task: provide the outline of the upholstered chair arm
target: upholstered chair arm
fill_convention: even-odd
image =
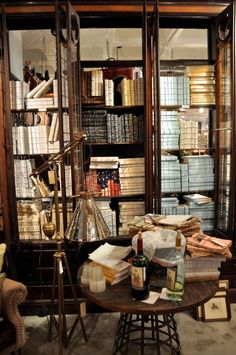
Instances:
[[[26,299],[27,295],[27,289],[25,285],[19,282],[6,278],[3,283],[2,294],[2,312],[5,317],[15,326],[16,332],[16,349],[20,348],[24,345],[26,341],[26,337],[24,323],[22,318],[19,312],[18,305],[22,303]]]

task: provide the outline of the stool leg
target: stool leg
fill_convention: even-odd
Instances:
[[[153,326],[153,331],[155,331],[155,336],[152,338],[156,339],[156,347],[157,355],[161,355],[160,349],[160,345],[159,328],[159,324],[158,315],[156,314],[154,315],[153,316],[154,320],[153,321],[152,328]]]

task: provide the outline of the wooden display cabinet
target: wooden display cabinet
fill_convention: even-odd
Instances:
[[[145,212],[161,212],[161,134],[160,119],[161,103],[159,99],[160,91],[160,73],[161,65],[159,55],[159,31],[161,27],[188,28],[196,27],[207,28],[209,35],[209,60],[211,64],[215,64],[214,52],[217,48],[217,59],[221,57],[227,49],[232,61],[224,67],[224,63],[218,60],[217,69],[217,90],[216,119],[210,128],[216,169],[215,199],[216,203],[215,216],[215,231],[226,238],[231,238],[235,249],[235,166],[235,114],[234,105],[228,105],[234,102],[235,91],[235,83],[230,79],[234,77],[235,71],[234,55],[235,33],[231,30],[235,16],[235,1],[216,21],[216,16],[225,6],[218,4],[202,7],[190,4],[178,6],[175,2],[169,5],[161,4],[153,10],[153,3],[143,1],[143,6],[132,5],[131,16],[124,16],[124,23],[121,24],[121,17],[127,9],[125,5],[112,6],[112,8],[88,7],[75,4],[75,9],[79,12],[85,27],[101,27],[101,21],[107,21],[110,27],[115,25],[120,26],[134,23],[137,27],[142,28],[143,61],[139,63],[144,69],[144,105],[142,109],[145,117],[145,138],[144,145],[122,146],[118,144],[115,149],[125,155],[127,146],[132,150],[132,155],[145,156]],[[7,38],[8,24],[12,29],[12,19],[16,18],[17,9],[13,9],[13,16],[8,8],[1,7],[1,87],[5,89],[1,98],[1,132],[4,126],[4,144],[0,146],[1,157],[2,199],[4,206],[3,212],[6,241],[12,247],[14,260],[17,264],[19,279],[24,282],[24,271],[31,269],[30,279],[26,279],[32,299],[38,298],[38,302],[47,296],[51,285],[49,276],[45,280],[42,256],[47,251],[47,262],[53,254],[53,242],[37,242],[23,241],[19,242],[16,224],[16,200],[13,176],[13,162],[9,89],[9,61],[7,49]],[[59,78],[66,72],[60,66],[61,51],[66,51],[69,59],[67,70],[70,77],[68,88],[69,102],[68,112],[70,116],[70,134],[73,138],[74,129],[82,129],[82,116],[81,103],[77,94],[81,89],[80,73],[81,65],[85,67],[89,64],[78,62],[76,67],[72,65],[79,57],[79,41],[77,47],[71,46],[65,49],[61,36],[61,17],[57,11],[56,30]],[[45,27],[50,28],[54,21],[54,6],[32,9],[40,17],[33,25],[40,29],[40,21],[45,18]],[[78,164],[79,172],[79,185],[75,172],[72,174],[73,190],[76,194],[84,185],[84,167],[80,152],[72,161],[72,166]],[[77,246],[67,245],[67,251],[77,257],[74,265],[73,256],[70,257],[74,281],[76,276],[75,271],[85,256],[77,255]],[[222,277],[227,276],[232,279],[231,284],[235,288],[235,278],[233,274],[233,262],[222,267]],[[104,149],[114,151],[114,146],[105,144],[91,144],[100,155],[105,155]],[[18,14],[19,18],[29,18],[26,27],[32,26],[32,16],[28,6],[26,12],[21,8],[22,15]],[[67,202],[64,170],[62,165],[62,203],[66,206]],[[225,82],[232,92],[227,98],[222,90],[221,79]],[[225,38],[215,43],[214,36],[218,31]],[[231,74],[229,78],[220,74],[228,67]],[[63,126],[60,126],[60,143],[63,147]],[[151,87],[152,77],[154,77],[154,89],[155,95],[153,101]],[[48,290],[42,295],[37,295],[40,287]],[[69,38],[74,35],[70,32],[71,23],[67,21]],[[63,102],[59,101],[59,111],[63,114]],[[90,142],[84,146],[89,156]],[[230,131],[229,138],[219,133]],[[225,22],[224,16],[231,18],[229,24]],[[176,66],[184,63],[172,61],[172,65]],[[59,84],[59,98],[61,99],[62,88]],[[123,63],[122,67],[128,67],[131,63]],[[153,121],[152,116],[153,106],[155,112]],[[46,270],[53,271],[48,264]],[[64,221],[65,227],[67,222],[64,214]],[[123,108],[115,108],[121,112]],[[80,79],[75,81],[75,75]],[[89,248],[95,246],[91,244]]]

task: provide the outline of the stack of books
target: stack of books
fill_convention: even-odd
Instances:
[[[180,192],[181,190],[180,169],[180,164],[177,156],[173,155],[162,155],[161,159],[162,179],[162,192]]]
[[[191,105],[215,105],[215,80],[214,65],[208,65],[204,66],[190,66],[186,68],[186,75],[188,75],[190,79],[190,87]]]
[[[31,239],[41,239],[41,235],[39,213],[38,211],[35,203],[31,201],[23,200],[25,201],[18,201],[17,204],[17,216],[18,220],[19,236],[20,240]]]
[[[145,213],[145,205],[144,201],[120,201],[119,204],[119,219],[120,223],[119,228],[119,235],[129,235],[129,226],[128,224],[133,220],[135,216],[143,216]]]
[[[180,149],[194,149],[198,148],[199,144],[198,143],[198,122],[196,121],[179,119],[180,129]]]
[[[125,279],[130,275],[131,264],[128,263],[122,260],[120,261],[118,261],[114,266],[110,267],[107,265],[102,264],[98,262],[92,261],[92,263],[91,264],[95,266],[101,266],[101,267],[107,283],[111,285],[111,286],[116,284]]]
[[[162,111],[161,114],[161,148],[164,149],[179,149],[179,135],[180,131],[179,127],[178,116],[176,111]]]
[[[162,208],[161,213],[164,215],[189,215],[189,206],[188,206],[185,204],[179,204],[179,202],[178,198],[173,196],[174,197],[163,197],[161,201],[162,201],[162,205],[161,203]]]
[[[26,103],[26,108],[29,109],[37,109],[35,108],[42,109],[50,108],[54,107],[54,100],[53,96],[50,95],[50,93],[48,97],[48,92],[52,90],[53,90],[53,78],[51,78],[47,81],[43,80],[43,81],[27,94]]]
[[[112,245],[107,242],[99,247],[89,255],[89,259],[92,260],[91,265],[101,266],[105,277],[108,284],[113,285],[127,278],[130,274],[131,264],[121,259],[126,258],[130,252],[133,246],[127,246],[127,247]]]
[[[144,194],[145,190],[145,181],[144,162],[144,158],[121,158],[123,159],[119,159],[119,171],[120,183],[121,195],[127,195]]]
[[[218,280],[220,275],[219,267],[220,268],[221,267],[221,263],[227,260],[225,259],[227,258],[220,256],[216,256],[202,257],[192,258],[191,256],[187,255],[185,257],[185,281],[188,282],[201,281],[214,280]]]
[[[183,158],[183,162],[188,164],[189,180],[189,191],[196,191],[198,190],[203,191],[207,191],[214,190],[214,160],[212,156],[208,155],[197,155],[195,156],[184,156]]]

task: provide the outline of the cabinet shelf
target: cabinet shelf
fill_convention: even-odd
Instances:
[[[39,156],[46,156],[56,154],[54,153],[39,153],[35,154],[30,153],[26,154],[13,154],[14,158],[17,157],[15,158],[20,157],[26,157],[26,158],[30,156],[30,157]]]
[[[96,104],[93,105],[84,103],[85,104],[82,104],[84,110],[88,110],[92,109],[93,110],[97,110],[102,109],[111,111],[122,110],[130,110],[139,109],[139,110],[144,108],[144,106],[142,105],[136,105],[124,106],[120,105],[112,106],[108,106]]]
[[[50,108],[40,109],[36,108],[26,109],[12,109],[11,112],[14,113],[19,113],[36,112],[54,112],[58,111],[58,107],[48,107]]]
[[[102,142],[85,142],[84,145],[86,145],[91,146],[89,145],[99,146],[104,145],[109,146],[126,145],[132,145],[130,146],[138,145],[142,145],[145,143],[143,142],[135,142],[137,143],[123,142],[112,143]]]
[[[211,189],[212,190],[201,190],[195,189],[197,190],[186,191],[170,192],[172,191],[168,192],[162,192],[162,196],[171,195],[180,195],[187,194],[202,193],[212,193],[215,191]]]
[[[101,200],[118,199],[135,199],[135,201],[138,197],[139,198],[143,199],[144,195],[145,194],[137,194],[133,195],[135,194],[129,195],[128,194],[126,195],[110,196],[96,196],[95,199],[97,200]]]

